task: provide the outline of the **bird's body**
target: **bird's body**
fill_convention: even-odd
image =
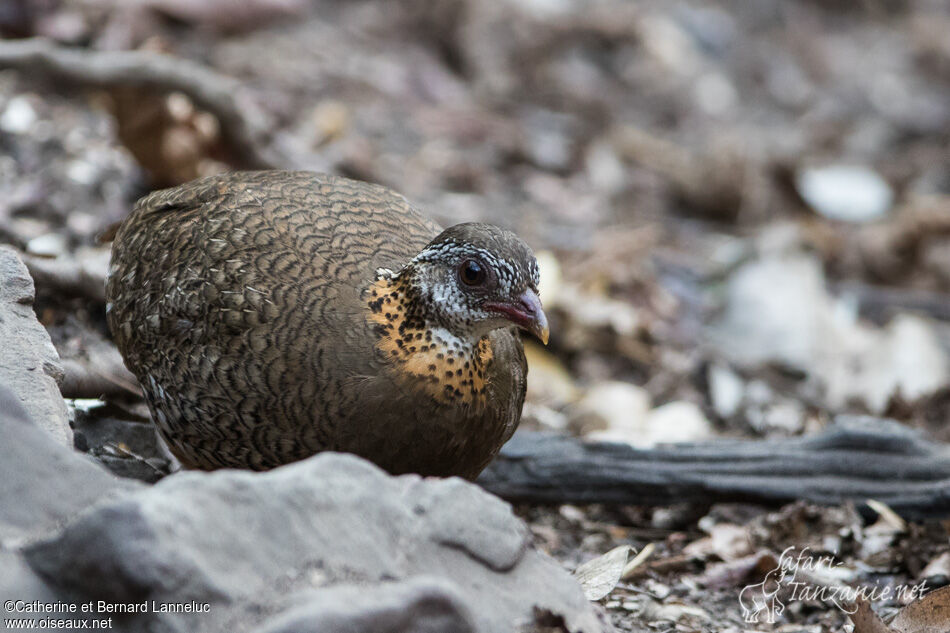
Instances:
[[[475,477],[516,428],[524,398],[526,366],[518,332],[493,318],[490,331],[454,318],[464,310],[445,308],[457,300],[436,269],[458,241],[492,244],[511,235],[488,226],[487,238],[476,225],[459,225],[440,236],[440,228],[388,189],[342,178],[302,172],[244,172],[202,179],[144,197],[116,233],[107,291],[109,325],[127,365],[141,383],[157,427],[174,454],[186,467],[267,469],[329,449],[362,455],[392,472]]]

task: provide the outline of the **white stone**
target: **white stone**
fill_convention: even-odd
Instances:
[[[650,412],[647,418],[649,433],[645,439],[650,445],[699,441],[707,439],[714,435],[710,423],[697,405],[691,402],[683,401],[675,401],[657,408]]]
[[[568,419],[566,415],[547,406],[532,403],[526,401],[523,407],[522,416],[522,424],[527,420],[532,421],[544,429],[548,430],[563,431],[567,429],[568,425]]]
[[[65,254],[68,248],[66,237],[57,233],[48,233],[32,239],[27,243],[26,248],[27,252],[33,254],[48,257],[55,257]]]
[[[538,263],[539,273],[539,296],[545,308],[550,308],[558,304],[560,290],[563,285],[563,278],[560,265],[558,259],[551,251],[545,250],[535,252],[536,259]]]
[[[803,430],[805,412],[801,404],[796,401],[788,399],[778,399],[777,401],[768,403],[760,408],[750,408],[747,412],[747,420],[750,426],[760,433],[766,434],[776,431],[789,435],[797,434]]]
[[[824,395],[825,404],[833,411],[844,411],[852,399],[861,401],[875,414],[882,414],[891,398],[898,393],[912,401],[939,389],[950,380],[949,361],[930,322],[920,317],[901,314],[882,330],[860,321],[853,305],[830,296],[825,287],[824,274],[818,259],[802,254],[768,256],[747,264],[733,274],[727,289],[727,305],[723,318],[710,329],[709,337],[721,354],[733,364],[751,369],[769,363],[778,363],[805,373]],[[748,402],[756,402],[755,381],[746,386],[745,397]],[[785,411],[779,417],[787,422],[794,418]]]
[[[737,374],[727,367],[719,364],[712,364],[709,368],[707,377],[712,405],[717,414],[723,418],[729,418],[737,413],[745,392],[745,384]]]
[[[646,419],[650,408],[650,396],[646,390],[633,384],[619,381],[606,381],[598,384],[591,388],[576,405],[571,416],[573,426],[585,429],[602,429],[588,435],[593,438],[634,443],[636,439],[647,431]]]
[[[97,167],[88,161],[82,160],[73,160],[68,165],[66,171],[69,178],[78,184],[89,186],[95,184],[98,179],[99,171]]]
[[[726,315],[713,334],[729,357],[750,365],[776,361],[807,371],[811,362],[828,343],[824,338],[829,330],[834,313],[831,301],[826,292],[823,272],[819,260],[801,254],[788,257],[770,257],[747,264],[734,273],[728,284]]]
[[[695,83],[693,88],[694,98],[697,104],[708,114],[714,116],[725,115],[734,108],[738,100],[738,94],[730,79],[720,72],[710,72],[701,75]]]
[[[820,214],[830,219],[851,222],[866,222],[881,218],[889,211],[893,203],[894,194],[889,184],[874,171],[864,166],[833,165],[825,167],[807,168],[799,171],[796,175],[795,181],[798,192],[811,208]]]
[[[697,405],[689,402],[677,401],[656,408],[641,417],[630,414],[622,415],[607,430],[592,432],[586,436],[591,440],[625,443],[638,448],[649,448],[661,444],[667,444],[700,441],[708,439],[714,435],[711,425]]]
[[[611,143],[605,140],[597,140],[591,144],[585,155],[585,168],[588,178],[595,189],[611,194],[621,191],[627,184],[627,179],[625,167]]]
[[[16,134],[22,134],[30,131],[38,118],[35,110],[27,97],[21,95],[14,97],[9,101],[0,118],[0,129],[6,132]]]
[[[621,336],[631,336],[635,334],[641,322],[637,309],[629,303],[586,292],[572,284],[564,284],[557,294],[557,305],[565,307],[574,321],[583,328],[590,330],[602,327],[608,327]]]
[[[909,315],[899,315],[882,332],[869,332],[863,329],[852,337],[847,355],[834,362],[825,362],[825,368],[828,402],[837,409],[843,409],[850,399],[858,398],[864,401],[872,413],[883,413],[891,397],[898,394],[905,399],[912,402],[943,387],[948,381],[948,359],[931,324],[923,318]]]

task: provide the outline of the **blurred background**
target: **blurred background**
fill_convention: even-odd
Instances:
[[[119,390],[135,391],[108,341],[101,287],[109,252],[95,238],[149,190],[232,168],[312,168],[388,185],[444,224],[480,219],[513,228],[535,248],[542,266],[542,299],[551,318],[551,345],[530,348],[530,386],[524,426],[640,445],[726,436],[755,438],[799,435],[821,429],[839,412],[889,416],[948,440],[950,321],[950,7],[941,0],[790,1],[570,0],[2,0],[0,15],[0,241],[21,250],[38,283],[37,311],[65,362],[74,395],[101,378]],[[596,549],[618,536],[608,530],[595,540],[548,543],[569,562],[583,557],[566,545]],[[537,523],[581,525],[587,516],[565,511],[551,519],[531,517],[541,540],[562,538]],[[85,449],[109,453],[93,441]]]
[[[479,220],[503,224],[524,236],[541,256],[544,303],[552,314],[552,344],[544,351],[533,347],[527,423],[638,443],[732,435],[796,434],[822,426],[837,411],[885,414],[944,433],[950,277],[950,37],[950,11],[944,2],[628,2],[624,0],[439,1],[221,0],[6,0],[0,7],[0,123],[0,239],[40,258],[66,258],[70,273],[89,272],[93,292],[108,255],[95,238],[147,191],[226,169],[276,167],[319,169],[388,185],[444,223]],[[100,305],[84,300],[63,311],[65,294],[83,294],[83,283],[53,289],[37,307],[64,357],[85,360],[95,336],[106,337]]]

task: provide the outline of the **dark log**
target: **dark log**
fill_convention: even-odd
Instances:
[[[839,416],[827,430],[811,436],[774,440],[731,440],[679,445],[641,450],[622,444],[587,442],[569,437],[533,432],[518,432],[478,480],[484,488],[512,502],[547,503],[601,503],[647,505],[667,505],[686,502],[748,501],[774,505],[800,500],[829,505],[873,499],[885,503],[907,519],[950,516],[950,446],[929,441],[920,433],[893,421],[861,416]]]

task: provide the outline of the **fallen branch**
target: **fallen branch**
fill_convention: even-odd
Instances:
[[[14,69],[36,76],[50,78],[82,86],[103,88],[130,87],[151,90],[160,93],[182,92],[200,108],[214,115],[219,120],[222,137],[242,162],[241,167],[255,169],[290,167],[292,162],[272,145],[267,118],[242,88],[240,82],[194,62],[166,55],[142,51],[96,51],[61,47],[43,37],[19,40],[0,40],[0,68]]]
[[[484,488],[510,501],[536,503],[606,503],[644,505],[666,505],[686,502],[749,501],[775,505],[799,499],[829,505],[877,499],[907,518],[950,517],[950,447],[928,441],[919,433],[892,421],[856,416],[840,416],[836,423],[820,434],[801,438],[759,441],[723,441],[640,450],[622,444],[588,443],[567,437],[528,432],[517,433],[478,480]]]
[[[64,376],[59,387],[63,397],[72,399],[81,398],[91,398],[122,397],[131,395],[141,397],[142,393],[134,378],[129,379],[125,376],[127,369],[120,374],[98,366],[93,363],[86,363],[76,360],[68,359],[62,361]]]
[[[118,351],[113,344],[103,341],[95,341],[87,344],[83,357],[61,359],[65,375],[59,385],[64,398],[99,398],[113,396],[142,396],[142,392],[134,375],[126,368]]]

